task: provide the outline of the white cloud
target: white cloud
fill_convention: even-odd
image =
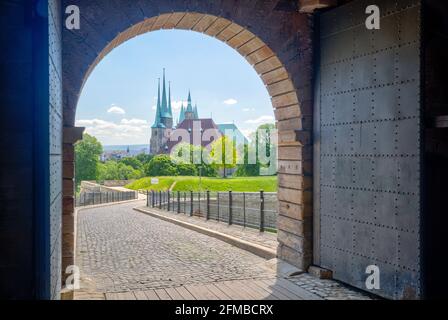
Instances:
[[[245,137],[250,139],[252,135],[255,131],[256,130],[248,129],[240,129],[240,130]]]
[[[146,125],[147,123],[147,121],[143,119],[136,119],[134,118],[129,120],[127,119],[123,119],[121,120],[121,124],[128,125]]]
[[[242,108],[243,112],[246,112],[253,111],[251,112],[255,111],[255,108],[243,108],[243,110]]]
[[[233,105],[237,104],[238,101],[232,98],[228,99],[222,102],[225,104],[228,105]]]
[[[274,122],[274,116],[264,115],[260,117],[259,118],[247,120],[246,123],[251,124],[260,124],[265,123]]]
[[[125,114],[125,110],[124,109],[117,106],[113,104],[112,104],[110,108],[106,111],[109,113],[118,114]]]
[[[131,140],[136,141],[145,141],[149,133],[149,126],[146,120],[138,119],[122,119],[120,123],[116,123],[98,119],[85,119],[76,121],[76,125],[79,126],[86,127],[86,132],[102,140],[127,141]]]

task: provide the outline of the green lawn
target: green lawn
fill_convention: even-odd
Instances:
[[[141,189],[150,190],[168,190],[175,181],[176,183],[172,191],[197,191],[201,190],[220,191],[227,191],[231,190],[237,192],[256,192],[262,190],[269,192],[273,192],[277,191],[277,176],[256,177],[221,178],[203,178],[200,185],[198,177],[174,176],[176,177],[159,177],[159,184],[155,185],[151,185],[151,178],[148,177],[140,179],[126,186],[127,188],[135,190]]]
[[[146,177],[137,180],[125,186],[127,188],[134,190],[138,190],[142,189],[147,190],[152,190],[159,191],[168,190],[174,182],[175,181],[175,177],[159,177],[159,183],[155,185],[151,185],[151,177]]]

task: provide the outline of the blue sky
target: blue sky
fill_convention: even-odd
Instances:
[[[166,68],[167,80],[171,80],[172,97],[175,115],[177,120],[180,101],[187,100],[188,90],[191,89],[193,103],[197,103],[200,117],[213,117],[216,123],[234,122],[246,136],[261,124],[274,122],[274,114],[268,93],[260,78],[246,60],[233,49],[216,39],[196,32],[177,30],[163,30],[145,34],[130,40],[116,48],[103,59],[91,74],[85,85],[80,97],[76,117],[78,126],[85,126],[88,132],[96,136],[104,145],[127,144],[144,144],[149,142],[151,126],[154,120],[157,91],[157,78],[162,76],[162,69]]]

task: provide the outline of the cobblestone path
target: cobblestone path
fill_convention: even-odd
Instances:
[[[82,284],[90,286],[90,291],[103,292],[119,292],[174,287],[198,283],[208,283],[227,280],[272,278],[276,276],[273,271],[262,266],[266,260],[216,239],[146,215],[135,211],[131,208],[141,205],[138,201],[124,204],[81,210],[78,215],[77,263],[81,270]]]

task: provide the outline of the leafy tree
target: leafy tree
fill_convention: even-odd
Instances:
[[[252,152],[256,152],[254,146],[250,145],[245,145],[244,148],[244,164],[239,165],[235,173],[236,176],[242,176],[240,177],[247,176],[245,177],[254,176],[259,176],[260,174],[260,163],[258,159],[256,159],[256,163],[253,164],[249,163],[249,150]]]
[[[142,162],[136,157],[126,157],[122,159],[119,162],[132,167],[133,169],[137,170],[141,170],[143,166]]]
[[[105,180],[124,180],[137,179],[143,177],[142,171],[134,169],[133,167],[125,164],[124,163],[111,160],[99,165],[99,175],[98,180],[104,181]]]
[[[197,167],[193,164],[181,163],[176,165],[178,173],[178,175],[183,176],[194,176],[198,175]]]
[[[238,162],[239,155],[234,140],[224,135],[218,139],[213,142],[211,148],[209,155],[210,155],[210,163],[217,169],[223,169],[223,173],[224,179],[226,176],[226,170],[228,169],[235,168]]]
[[[275,152],[275,147],[273,143],[273,139],[272,135],[274,130],[276,129],[274,124],[263,124],[258,127],[256,133],[257,148],[260,145],[265,145],[266,149],[264,153],[268,158],[271,156],[271,153]],[[265,150],[257,150],[259,154]]]
[[[174,176],[178,175],[178,170],[175,163],[174,164],[169,155],[157,155],[150,160],[144,167],[145,175],[150,176]]]
[[[78,186],[82,180],[97,180],[99,171],[99,158],[103,151],[101,143],[94,137],[86,133],[83,135],[83,139],[75,144],[75,181]]]
[[[207,161],[209,159],[209,155],[205,148],[199,145],[197,146],[191,144],[185,143],[180,143],[171,151],[171,157],[173,161],[179,169],[179,175],[197,175],[201,174],[202,176],[213,177],[217,175],[215,167]],[[192,166],[188,171],[183,170],[185,164]]]
[[[257,161],[261,162],[260,165],[260,173],[264,175],[274,175],[277,171],[277,153],[276,136],[274,136],[276,128],[274,124],[263,124],[257,128],[256,138],[257,146]],[[261,151],[259,148],[264,146],[266,149]]]
[[[259,176],[262,170],[268,171],[276,172],[276,161],[277,151],[273,135],[275,128],[275,124],[264,124],[259,126],[252,136],[252,142],[244,148],[244,164],[239,165],[235,174],[238,176]],[[249,163],[249,153],[255,155],[256,161],[255,163]],[[273,164],[272,170],[265,170]],[[260,147],[265,148],[261,151]],[[272,160],[274,163],[270,164]]]
[[[153,155],[151,155],[142,153],[135,156],[135,158],[143,164],[141,165],[143,165],[149,162],[153,157]]]
[[[214,165],[204,163],[201,165],[196,165],[197,167],[198,172],[200,172],[201,176],[206,177],[216,177],[218,173]]]

